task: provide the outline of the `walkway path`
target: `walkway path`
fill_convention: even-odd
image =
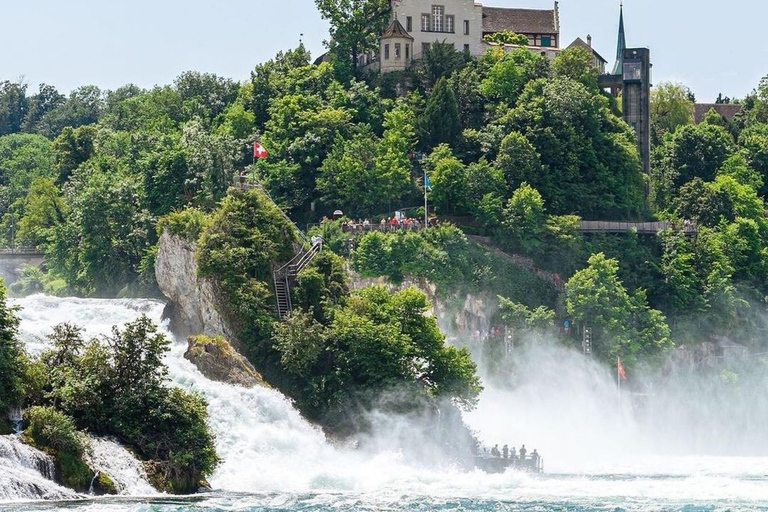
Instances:
[[[657,234],[661,231],[676,227],[671,221],[643,222],[600,221],[592,221],[580,220],[578,230],[583,233],[624,233],[630,231],[634,231],[640,234]],[[692,235],[698,232],[697,226],[686,221],[682,226],[682,231],[686,234]]]

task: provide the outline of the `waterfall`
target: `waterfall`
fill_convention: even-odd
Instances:
[[[95,479],[99,472],[106,474],[114,481],[118,494],[135,496],[157,494],[156,490],[149,484],[145,470],[140,461],[130,452],[116,440],[111,438],[102,438],[90,435],[89,440],[90,448],[87,456],[89,465],[96,471]]]
[[[20,332],[28,353],[39,353],[51,346],[47,336],[58,323],[70,322],[85,328],[87,337],[109,334],[113,325],[121,326],[144,313],[160,326],[174,342],[165,360],[173,383],[188,390],[201,392],[208,402],[209,423],[215,435],[217,452],[223,461],[209,481],[215,488],[236,491],[305,489],[329,481],[347,481],[355,472],[348,464],[355,454],[340,457],[335,449],[327,443],[324,434],[301,417],[290,401],[277,391],[263,387],[248,389],[208,380],[183,355],[187,346],[186,341],[176,341],[161,320],[164,303],[155,300],[139,299],[121,300],[58,298],[41,295],[35,295],[10,301],[11,305],[20,306]],[[122,483],[126,494],[146,494],[148,489],[141,484],[144,479],[136,464],[131,463],[132,455],[108,441],[94,440],[96,467]],[[337,476],[329,476],[329,471]]]
[[[17,500],[42,498],[51,499],[59,499],[72,498],[78,496],[74,492],[57,485],[54,481],[56,474],[53,460],[46,454],[21,442],[16,435],[10,436],[0,436],[0,500]]]

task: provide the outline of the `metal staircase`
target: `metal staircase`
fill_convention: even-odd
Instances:
[[[316,240],[309,250],[302,250],[297,253],[292,260],[278,269],[273,273],[278,316],[281,320],[288,316],[292,311],[292,306],[290,290],[291,286],[299,272],[305,268],[322,249],[322,240]]]

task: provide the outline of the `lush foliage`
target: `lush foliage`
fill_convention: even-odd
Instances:
[[[392,294],[382,287],[370,287],[353,295],[343,307],[337,309],[325,324],[318,323],[309,313],[296,313],[288,321],[277,326],[274,336],[275,347],[280,354],[282,366],[298,380],[300,405],[313,416],[350,407],[352,397],[367,405],[378,393],[393,389],[408,389],[408,401],[423,393],[434,398],[448,396],[467,409],[473,406],[481,389],[475,366],[466,350],[447,346],[434,318],[424,315],[429,306],[425,295],[412,287]]]
[[[112,334],[103,340],[84,340],[81,329],[70,324],[57,325],[50,337],[54,347],[40,356],[43,378],[37,380],[37,390],[27,394],[48,407],[40,407],[37,422],[30,422],[28,433],[36,442],[59,451],[76,466],[80,456],[68,433],[76,427],[98,434],[115,435],[135,450],[138,455],[148,461],[152,479],[157,487],[171,492],[186,493],[196,490],[202,480],[211,473],[218,461],[214,448],[212,435],[206,424],[207,414],[205,401],[200,396],[167,385],[167,369],[162,360],[170,343],[145,316],[118,329],[114,328]],[[73,471],[76,478],[83,477],[82,470]],[[60,442],[56,436],[69,435]],[[85,490],[93,474],[89,472]],[[82,482],[74,486],[82,487]]]

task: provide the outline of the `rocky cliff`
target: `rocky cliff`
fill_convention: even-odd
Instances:
[[[172,235],[166,228],[160,238],[155,264],[156,279],[160,289],[169,301],[164,315],[170,318],[172,331],[179,337],[201,334],[212,336],[223,336],[229,340],[236,340],[233,330],[219,312],[217,286],[212,279],[198,277],[195,249],[195,244],[179,236]]]
[[[474,333],[483,334],[488,332],[491,327],[492,318],[498,308],[498,298],[487,293],[473,294],[453,294],[448,296],[438,295],[436,285],[425,280],[405,279],[401,284],[394,284],[388,281],[386,277],[372,279],[362,277],[353,271],[347,270],[350,277],[350,288],[354,290],[373,285],[384,286],[392,292],[413,286],[425,293],[432,304],[430,314],[436,318],[442,331],[450,337],[455,336],[469,337]]]

